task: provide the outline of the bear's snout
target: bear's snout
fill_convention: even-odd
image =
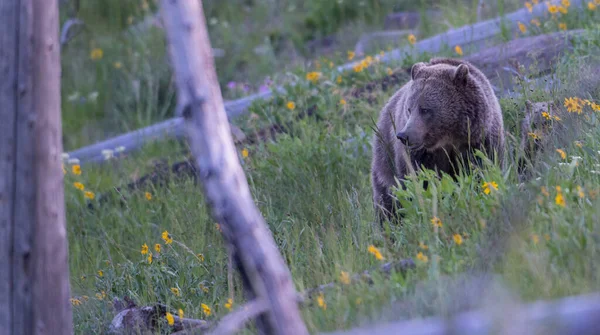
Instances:
[[[408,134],[405,132],[403,131],[401,131],[396,134],[397,138],[405,145],[407,145],[408,141]]]

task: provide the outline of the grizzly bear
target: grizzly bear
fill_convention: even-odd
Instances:
[[[413,65],[411,69],[411,79],[395,93],[383,108],[380,113],[373,142],[373,153],[371,169],[371,179],[373,190],[373,199],[380,222],[396,217],[394,207],[399,205],[391,193],[391,188],[396,185],[396,177],[400,182],[402,188],[402,180],[410,171],[407,161],[415,171],[422,167],[455,176],[460,163],[473,158],[474,149],[478,149],[502,162],[504,143],[504,129],[501,108],[490,83],[483,73],[473,65],[463,60],[444,58],[434,58],[428,63],[420,62]]]

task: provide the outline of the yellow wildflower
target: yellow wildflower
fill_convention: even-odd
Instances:
[[[442,221],[436,216],[435,216],[430,220],[433,226],[435,227],[442,228]]]
[[[532,0],[532,3],[535,5],[539,4],[539,0]]]
[[[560,190],[557,186],[557,194],[555,198],[555,203],[560,206],[563,207],[567,206],[566,205],[566,203],[561,191]]]
[[[197,258],[202,262],[204,262],[205,258],[203,254],[202,253],[198,253],[200,254],[197,254]]]
[[[353,67],[354,72],[359,73],[363,71],[364,67],[363,63],[361,62],[359,63],[354,66]]]
[[[424,255],[422,252],[418,252],[417,257],[416,255],[417,260],[422,261],[420,262],[427,263],[428,261],[428,256]]]
[[[162,238],[165,242],[165,244],[170,244],[174,241],[173,240],[169,233],[165,230],[162,234]]]
[[[95,296],[98,300],[102,300],[106,298],[106,294],[105,291],[101,291],[100,293],[96,293]]]
[[[209,291],[209,289],[201,283],[200,285],[199,283],[199,286],[204,293],[208,293]]]
[[[428,248],[428,246],[422,242],[419,242],[419,247],[424,250],[427,250]]]
[[[538,27],[540,27],[541,24],[539,20],[537,19],[533,19],[529,22],[532,24]]]
[[[551,240],[550,239],[550,235],[548,234],[544,234],[544,239],[547,241]]]
[[[547,3],[548,8],[548,12],[552,14],[556,14],[558,11],[558,6],[556,5]]]
[[[64,164],[62,164],[62,170],[64,175],[66,175],[67,171],[64,166]]]
[[[224,304],[224,306],[227,310],[231,310],[233,305],[233,302],[231,298],[230,298],[226,300],[228,301]]]
[[[184,311],[182,309],[178,309],[178,315],[180,319],[183,319],[184,317]]]
[[[161,251],[161,244],[158,244],[158,243],[154,245],[154,248],[156,252],[160,253]]]
[[[566,8],[570,7],[570,0],[561,0],[561,4]]]
[[[347,104],[345,103],[347,103],[345,99],[341,99],[339,102],[341,106],[342,105],[343,106]]]
[[[574,141],[574,143],[578,148],[582,148],[583,147],[583,143],[580,141]]]
[[[102,270],[98,270],[97,273],[99,277],[103,277],[103,271]]]
[[[74,182],[74,187],[80,190],[84,190],[85,188],[85,186],[80,182]]]
[[[329,63],[329,67],[332,68],[334,67],[334,63],[330,61]]]
[[[341,271],[340,273],[340,277],[339,278],[341,283],[342,283],[346,285],[350,284],[351,281],[349,273],[345,271]]]
[[[321,76],[321,73],[319,72],[309,72],[308,74],[307,72],[306,78],[307,80],[312,82],[315,83],[318,81]]]
[[[145,192],[145,198],[148,200],[152,200],[152,194],[148,192]]]
[[[220,226],[220,224],[215,224],[215,229],[219,231],[220,232],[222,232],[222,230]]]
[[[141,254],[144,255],[148,254],[149,249],[147,244],[145,243],[144,243],[141,248]]]
[[[149,253],[147,259],[148,263],[151,264],[152,264],[153,260],[153,256],[152,253]]]
[[[81,301],[79,299],[75,298],[71,298],[69,299],[73,306],[77,306],[81,305]]]
[[[566,23],[559,23],[558,28],[559,26],[559,29],[563,30],[567,30],[567,28]]]
[[[392,69],[388,67],[386,70],[386,74],[388,75],[392,75],[393,74],[393,70]]]
[[[541,192],[544,196],[548,197],[549,196],[549,192],[547,190],[545,186],[542,186],[541,188]]]
[[[81,175],[81,166],[78,164],[76,164],[72,166],[72,170],[73,174],[77,175]]]
[[[374,255],[377,260],[383,260],[384,258],[381,253],[380,250],[373,245],[370,245],[368,248],[368,252]]]
[[[343,77],[339,76],[336,78],[336,81],[339,85],[342,81],[342,78]]]
[[[286,103],[286,107],[290,110],[294,110],[295,108],[295,103],[293,101],[289,101]]]
[[[454,242],[458,245],[461,245],[463,243],[463,239],[461,235],[459,234],[454,234],[453,237]]]
[[[348,60],[352,60],[355,56],[355,52],[351,51],[349,51],[348,50],[347,55]]]
[[[567,14],[568,13],[568,9],[562,6],[558,6],[558,11],[563,14]]]
[[[89,191],[85,191],[87,192],[84,192],[84,197],[88,199],[92,200],[96,197],[95,196],[94,192]]]
[[[325,301],[323,293],[321,292],[317,298],[317,302],[319,307],[320,307],[324,310],[326,310],[327,306]]]
[[[525,25],[526,24],[521,23],[523,22],[518,22],[518,27],[522,34],[526,33],[527,29]]]
[[[597,112],[600,112],[600,104],[597,104],[592,102],[592,103],[589,104],[592,109]]]
[[[121,69],[122,67],[122,63],[117,61],[118,62],[114,62],[113,65],[115,69]]]
[[[543,112],[541,113],[542,117],[543,117],[548,120],[550,120],[550,118],[551,118],[549,113],[547,112]]]
[[[416,42],[416,36],[414,34],[410,34],[408,37],[408,40],[410,44],[414,45]]]
[[[572,98],[565,98],[564,102],[564,106],[566,107],[568,112],[577,112],[579,115],[581,112],[583,107],[581,102],[579,98],[574,97],[576,98],[570,97]]]
[[[562,149],[556,149],[556,152],[560,154],[561,157],[564,161],[567,157],[566,152]]]
[[[596,5],[592,2],[588,2],[587,6],[590,11],[594,11],[596,9]]]
[[[242,151],[242,156],[243,158],[247,158],[249,156],[249,152],[247,148],[244,148]]]
[[[498,185],[496,182],[492,181],[493,182],[484,182],[482,186],[484,190],[483,191],[486,195],[491,193],[491,189],[498,190]]]
[[[95,61],[98,60],[102,59],[103,55],[103,50],[99,48],[95,48],[91,51],[90,56],[91,60]]]
[[[528,2],[525,2],[525,6],[531,14],[533,8],[532,4]]]
[[[181,294],[179,288],[173,287],[169,289],[171,290],[171,292],[176,296],[180,296]]]
[[[211,308],[207,305],[203,303],[202,302],[201,307],[202,309],[204,314],[207,316],[210,316],[211,314]]]
[[[539,139],[539,137],[537,133],[533,132],[529,132],[528,135],[530,137],[535,140],[538,139]]]
[[[585,199],[585,194],[581,186],[577,186],[577,188],[578,196],[583,199],[584,197]]]
[[[536,245],[539,243],[539,236],[537,234],[533,234],[531,237],[533,244]]]
[[[463,54],[463,51],[461,47],[458,45],[456,45],[454,49],[455,52],[460,56],[464,55]]]
[[[172,326],[174,323],[174,319],[173,315],[169,312],[167,312],[166,315],[166,319],[168,323],[169,326]]]

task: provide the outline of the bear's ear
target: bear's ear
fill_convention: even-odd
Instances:
[[[423,62],[419,62],[414,64],[411,69],[411,76],[412,80],[415,80],[416,76],[417,78],[418,73],[422,68],[426,66],[427,65]]]
[[[456,69],[454,75],[454,83],[457,85],[465,85],[469,74],[469,70],[468,66],[464,64],[460,64]]]

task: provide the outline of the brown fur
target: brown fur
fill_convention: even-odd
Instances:
[[[434,58],[428,63],[415,63],[411,70],[411,80],[395,93],[381,111],[373,144],[373,155],[371,173],[374,203],[381,220],[389,218],[396,203],[390,193],[391,186],[396,185],[395,178],[402,180],[407,174],[406,158],[410,159],[414,169],[427,168],[455,175],[459,158],[471,158],[472,149],[478,149],[490,154],[496,153],[498,160],[502,160],[504,144],[504,129],[501,108],[490,84],[484,74],[470,63],[456,59]],[[408,144],[404,144],[397,137],[398,133]]]

